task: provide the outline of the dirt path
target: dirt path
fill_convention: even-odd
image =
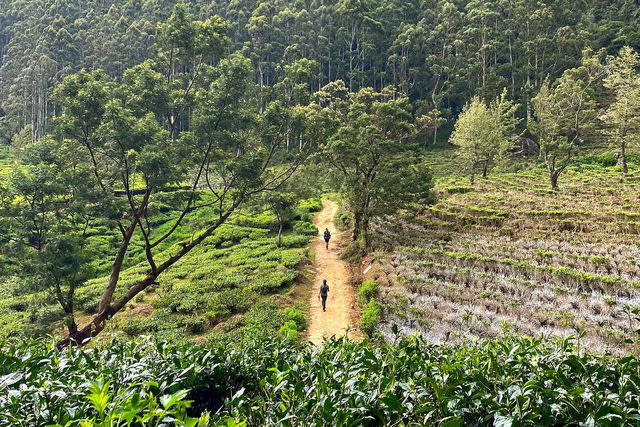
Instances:
[[[342,336],[349,326],[354,324],[356,315],[354,289],[348,285],[349,271],[346,262],[339,259],[339,248],[346,235],[336,230],[333,222],[338,208],[337,203],[324,199],[322,211],[317,214],[313,221],[320,232],[313,243],[315,276],[310,299],[310,319],[308,329],[308,340],[314,343],[321,343],[323,338],[335,335]],[[327,303],[326,312],[322,312],[321,303],[318,297],[319,289],[323,279],[327,280],[330,289]],[[332,235],[328,251],[325,247],[323,233],[325,228],[329,228]]]

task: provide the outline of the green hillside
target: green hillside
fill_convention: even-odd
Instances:
[[[277,227],[274,215],[267,211],[248,211],[237,216],[233,223],[223,227],[202,246],[190,254],[170,270],[164,279],[139,296],[128,306],[126,311],[110,328],[111,332],[121,331],[130,336],[152,335],[176,341],[201,339],[227,333],[239,333],[246,327],[253,333],[275,334],[287,321],[295,320],[299,329],[304,328],[303,314],[304,303],[290,298],[296,286],[304,281],[304,263],[309,235],[316,235],[316,228],[310,223],[311,215],[321,207],[316,199],[300,203],[296,211],[298,219],[292,221],[278,248],[273,229]],[[63,325],[63,314],[56,303],[46,291],[32,293],[25,284],[26,278],[16,271],[13,275],[5,276],[0,303],[0,334],[3,338],[30,336],[61,332]],[[89,246],[98,247],[104,255],[96,260],[97,277],[88,281],[76,291],[76,305],[81,319],[96,313],[96,301],[104,284],[108,280],[109,254],[114,248],[109,243],[114,237],[104,233],[105,228],[97,227],[90,233]],[[133,242],[139,248],[132,252],[121,275],[121,293],[145,271],[142,242]],[[190,229],[201,227],[214,212],[204,210],[186,225]],[[177,235],[163,243],[165,256],[169,255],[186,236]],[[163,222],[161,215],[153,221]]]
[[[640,426],[640,0],[233,0],[0,0],[0,427],[46,427],[475,426]]]

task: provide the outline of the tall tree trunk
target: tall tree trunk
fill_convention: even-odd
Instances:
[[[147,273],[145,277],[131,285],[123,296],[110,302],[104,310],[98,310],[97,314],[84,326],[74,334],[71,334],[57,343],[59,348],[67,347],[69,344],[84,345],[92,338],[98,335],[104,328],[107,321],[115,314],[121,310],[140,293],[156,282],[157,278],[170,267],[180,260],[192,250],[215,232],[220,226],[226,222],[229,217],[240,205],[244,201],[244,197],[239,197],[229,208],[224,215],[219,218],[197,237],[188,242],[181,245],[182,247],[178,252],[172,255],[155,269]]]
[[[433,138],[433,145],[435,146],[437,142],[437,137],[439,125],[438,126],[437,119],[435,125],[434,123]]]
[[[622,142],[620,149],[621,148],[619,160],[619,164],[621,165],[623,174],[626,175],[628,174],[628,168],[626,154],[626,143]]]
[[[557,191],[559,190],[558,181],[560,174],[560,170],[557,169],[550,172],[550,178],[551,186],[553,191]]]
[[[364,242],[364,246],[367,251],[371,246],[369,231],[369,228],[370,222],[368,217],[364,217],[362,220],[362,229],[361,231]]]
[[[361,235],[362,214],[359,212],[355,212],[354,215],[354,223],[353,228],[352,239],[354,242],[358,241]]]
[[[283,219],[279,214],[278,217],[278,223],[279,225],[277,237],[277,247],[281,247],[282,245],[282,241],[283,223]]]

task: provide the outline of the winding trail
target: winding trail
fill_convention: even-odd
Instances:
[[[355,325],[357,314],[355,307],[355,291],[348,283],[350,273],[346,262],[339,258],[340,247],[346,236],[335,229],[334,221],[338,208],[337,204],[331,200],[323,199],[323,209],[314,218],[314,225],[318,228],[319,234],[313,243],[314,257],[314,280],[310,298],[310,317],[308,329],[308,340],[317,344],[321,343],[323,338],[335,335],[342,336],[350,325]],[[327,280],[330,289],[327,303],[326,312],[322,312],[321,303],[318,297],[319,289],[323,279]],[[325,247],[323,233],[325,228],[329,228],[332,235],[328,251]],[[350,336],[355,334],[350,332]]]

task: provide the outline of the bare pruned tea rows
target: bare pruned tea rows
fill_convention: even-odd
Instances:
[[[421,334],[437,342],[496,337],[507,328],[523,333],[562,336],[582,334],[581,344],[594,351],[638,351],[635,341],[640,324],[640,247],[637,240],[640,227],[640,174],[632,174],[623,181],[614,169],[584,168],[567,171],[567,181],[560,192],[550,193],[544,186],[544,171],[536,170],[518,174],[503,174],[478,182],[473,188],[457,178],[439,182],[439,202],[418,216],[377,224],[376,233],[380,243],[391,250],[382,257],[383,297],[387,311],[382,330],[388,332],[395,322],[404,332]]]

